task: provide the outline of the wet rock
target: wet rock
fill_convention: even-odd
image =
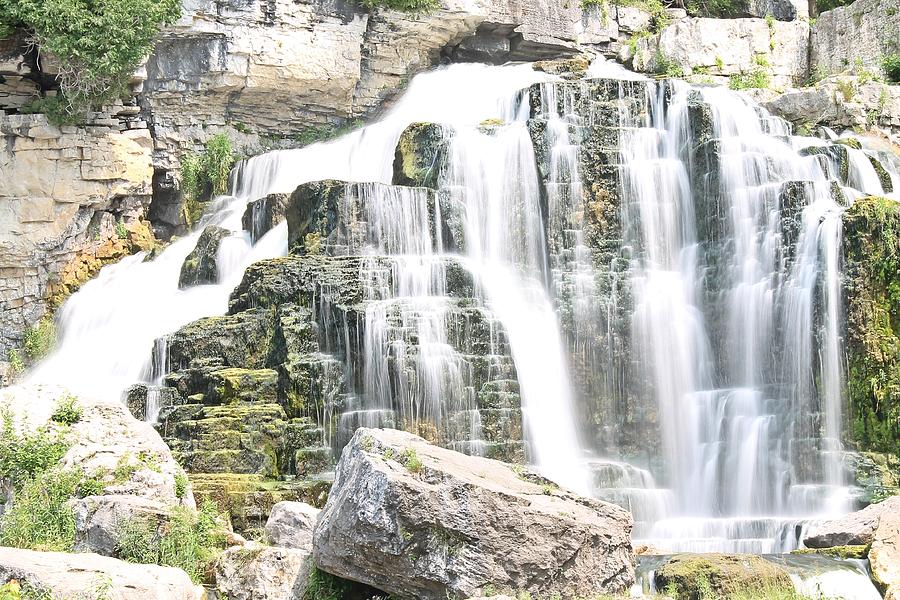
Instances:
[[[285,220],[285,215],[290,195],[275,193],[249,203],[242,218],[242,225],[243,229],[250,232],[251,240],[253,244],[274,227]]]
[[[216,591],[231,600],[283,600],[304,598],[313,564],[310,551],[283,547],[268,547],[251,543],[246,545],[229,548],[217,560],[215,566]]]
[[[115,556],[121,537],[121,528],[124,523],[138,519],[152,519],[162,522],[168,514],[166,509],[161,503],[129,495],[108,495],[106,496],[91,496],[74,501],[72,506],[75,517],[75,552],[94,552],[107,556]]]
[[[875,534],[883,515],[893,512],[900,514],[900,496],[870,506],[842,517],[820,523],[810,528],[803,541],[808,548],[824,548],[851,545],[865,545],[873,542]]]
[[[313,529],[320,513],[319,509],[302,502],[279,502],[274,506],[265,526],[266,537],[269,543],[274,546],[302,549],[312,552]]]
[[[393,167],[394,171],[392,183],[398,185],[436,188],[440,174],[446,165],[449,135],[441,125],[430,123],[413,123],[402,132],[395,150]]]
[[[0,581],[15,580],[57,598],[84,598],[94,597],[98,588],[108,585],[107,596],[123,600],[198,600],[203,597],[203,588],[195,587],[186,573],[176,568],[153,565],[135,564],[95,554],[85,553],[72,554],[55,552],[40,552],[16,548],[0,548]]]
[[[179,288],[183,289],[194,285],[213,284],[218,281],[218,273],[216,257],[221,241],[230,235],[229,230],[209,224],[202,232],[195,247],[185,259],[181,271],[179,279]]]
[[[695,598],[708,597],[711,591],[712,597],[719,598],[730,597],[735,594],[750,594],[758,592],[774,593],[778,591],[793,592],[794,586],[789,575],[785,570],[757,555],[691,554],[679,554],[672,557],[655,572],[656,589],[665,590],[674,588],[679,598]],[[710,589],[704,590],[707,585]]]
[[[155,410],[178,403],[180,399],[175,389],[165,387],[151,386],[144,384],[136,384],[126,389],[124,393],[124,402],[129,411],[138,421],[148,421],[148,410]]]
[[[440,448],[404,431],[359,429],[342,453],[329,499],[314,532],[314,555],[318,567],[344,578],[366,583],[392,594],[427,599],[443,599],[448,595],[465,597],[491,589],[525,591],[541,596],[557,594],[567,597],[623,591],[634,581],[630,542],[631,518],[624,510],[603,502],[582,498],[546,483],[542,486],[522,479],[505,464]]]

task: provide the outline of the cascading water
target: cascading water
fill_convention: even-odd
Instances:
[[[149,262],[141,254],[106,268],[67,302],[59,316],[63,338],[57,351],[31,374],[33,380],[67,384],[73,391],[115,397],[138,379],[158,384],[167,367],[165,336],[201,316],[225,314],[229,295],[250,262],[287,253],[286,224],[265,230],[255,215],[251,232],[243,232],[239,221],[248,202],[322,178],[345,180],[337,218],[342,228],[322,250],[331,256],[362,256],[358,273],[364,292],[359,341],[321,321],[328,344],[345,349],[344,379],[349,382],[337,419],[337,445],[360,425],[417,428],[432,424],[439,440],[462,451],[490,455],[485,414],[506,433],[523,429],[530,457],[550,478],[622,504],[636,515],[635,537],[663,550],[771,552],[793,548],[804,519],[850,510],[850,495],[840,467],[841,409],[843,397],[839,255],[841,210],[861,194],[884,192],[864,150],[849,149],[849,173],[844,179],[820,139],[791,137],[788,126],[732,91],[645,80],[598,61],[584,81],[562,81],[524,66],[457,65],[418,77],[385,119],[330,143],[254,157],[235,170],[233,195],[217,200],[201,224],[217,224],[233,232],[218,252],[219,283],[179,290],[180,265],[199,237],[199,230],[174,243]],[[403,129],[417,121],[443,123],[449,146],[434,189],[391,187],[394,151]],[[486,411],[478,408],[486,389],[498,400]]]

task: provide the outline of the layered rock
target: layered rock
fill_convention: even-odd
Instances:
[[[496,461],[464,455],[426,443],[424,439],[406,432],[360,428],[344,450],[337,469],[334,486],[314,533],[314,557],[318,567],[344,578],[367,583],[394,595],[422,598],[468,597],[491,588],[528,593],[541,597],[555,594],[572,597],[621,592],[634,581],[630,542],[631,519],[627,512],[611,504],[579,497],[544,481],[536,483],[518,476],[510,467]]]
[[[0,256],[0,354],[4,359],[8,349],[20,347],[26,329],[46,312],[48,298],[57,294],[56,303],[98,271],[101,266],[139,249],[148,249],[153,243],[152,235],[142,221],[150,199],[152,174],[151,155],[152,141],[146,128],[119,132],[119,123],[80,128],[52,126],[43,115],[13,115],[0,117],[0,128],[4,141],[0,156],[4,176],[0,182]]]
[[[15,548],[0,548],[0,581],[16,580],[22,587],[26,586],[37,593],[62,598],[94,597],[98,590],[105,590],[106,595],[123,600],[195,600],[204,597],[202,588],[194,586],[187,574],[179,569],[154,565],[134,564],[100,555],[87,553],[73,554],[54,552],[39,552]]]
[[[840,73],[850,69],[864,67],[874,72],[880,72],[882,57],[898,52],[897,42],[900,37],[900,14],[893,0],[857,0],[851,4],[833,9],[819,15],[812,28],[810,43],[810,60],[811,72],[826,74]]]
[[[630,58],[635,70],[643,72],[670,73],[677,72],[684,75],[701,74],[709,76],[735,76],[751,74],[761,70],[770,77],[773,86],[782,88],[807,81],[809,66],[808,56],[809,24],[801,20],[787,22],[758,19],[729,19],[688,18],[678,20],[666,27],[658,34],[640,39],[636,42],[634,56]]]
[[[874,541],[879,524],[886,516],[900,513],[900,497],[895,497],[867,507],[840,518],[816,524],[809,529],[803,540],[804,545],[810,548],[826,548],[838,546],[857,545],[868,545]]]

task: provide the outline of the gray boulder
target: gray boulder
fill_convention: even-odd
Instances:
[[[266,537],[270,545],[312,551],[313,545],[313,531],[321,510],[303,502],[283,501],[274,505],[265,526]]]
[[[13,579],[38,591],[39,597],[66,598],[95,598],[98,589],[106,589],[106,597],[118,600],[194,600],[204,597],[202,588],[193,584],[185,572],[176,568],[153,565],[135,564],[95,554],[80,553],[40,552],[16,548],[0,548],[0,581],[5,582]]]
[[[75,550],[79,552],[94,552],[108,556],[114,556],[118,547],[123,525],[127,522],[139,519],[153,519],[160,521],[167,519],[168,513],[163,505],[158,502],[144,498],[128,495],[108,495],[104,496],[91,496],[76,500],[72,504],[73,512],[75,516],[76,533]]]
[[[803,541],[805,546],[812,548],[827,548],[836,546],[855,545],[866,545],[872,543],[875,538],[875,533],[884,514],[900,514],[900,497],[894,497],[837,519],[820,522],[811,527]]]
[[[611,504],[581,497],[538,478],[522,478],[507,464],[434,446],[417,436],[402,431],[361,428],[345,448],[336,470],[334,485],[314,531],[314,555],[317,567],[343,578],[363,582],[393,595],[425,599],[468,598],[492,589],[505,594],[527,592],[538,597],[586,597],[624,591],[634,580],[630,535],[633,520],[627,511]]]
[[[885,600],[900,600],[900,496],[896,496],[880,503],[884,506],[868,557],[873,578],[885,591]]]
[[[183,289],[195,285],[216,283],[218,279],[218,274],[216,256],[222,240],[230,235],[229,230],[209,224],[202,232],[195,247],[187,257],[182,265],[179,280],[179,288]]]
[[[230,600],[300,600],[304,597],[312,568],[310,551],[287,548],[262,546],[258,544],[251,543],[244,546],[230,548],[221,555],[215,564],[216,589]]]

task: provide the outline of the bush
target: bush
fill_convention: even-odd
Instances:
[[[741,0],[686,0],[685,4],[685,8],[690,16],[699,17],[732,18],[743,16],[743,10],[744,2]]]
[[[156,564],[180,568],[186,572],[196,584],[201,582],[209,564],[218,554],[225,542],[218,522],[221,516],[212,502],[206,501],[197,512],[185,507],[173,507],[167,521],[162,523],[151,517],[138,518],[120,523],[117,538],[117,556],[132,563]]]
[[[75,533],[75,524],[74,515],[67,502],[74,495],[82,478],[81,474],[75,471],[58,468],[52,468],[29,480],[16,491],[13,505],[4,513],[0,530],[0,545],[46,551],[71,551],[74,545]]]
[[[882,60],[882,68],[884,71],[886,78],[891,82],[896,83],[900,83],[900,53],[896,53],[884,57]]]
[[[39,360],[48,354],[55,344],[56,338],[56,334],[55,325],[51,317],[46,316],[32,326],[26,331],[24,341],[24,349],[26,357],[31,361],[35,361]]]
[[[771,83],[771,78],[765,67],[760,67],[749,73],[743,73],[731,75],[729,79],[729,88],[735,90],[749,89],[756,88],[764,89],[769,87]]]
[[[181,188],[184,199],[184,218],[190,226],[198,221],[202,213],[202,203],[213,197],[227,193],[229,174],[236,160],[236,156],[230,138],[225,134],[218,134],[208,140],[202,153],[186,153],[181,160]]]
[[[9,349],[7,355],[7,359],[10,365],[11,372],[13,377],[16,377],[25,371],[25,366],[20,354],[17,349]]]
[[[51,421],[65,425],[71,425],[77,422],[81,419],[83,411],[77,403],[77,399],[73,396],[69,394],[64,394],[57,402],[54,412],[51,416]]]
[[[851,4],[855,0],[816,0],[817,8],[819,13],[823,12]]]
[[[381,8],[416,14],[430,12],[440,8],[440,3],[436,0],[362,0],[362,5],[369,9],[374,9]]]
[[[0,418],[4,422],[0,426],[0,477],[9,479],[15,484],[21,484],[56,465],[68,450],[68,445],[64,440],[63,431],[46,427],[41,427],[34,431],[25,431],[19,434],[15,429],[11,415],[6,411]]]
[[[347,581],[313,567],[310,573],[309,578],[303,600],[341,600],[346,597],[352,589],[352,584]]]
[[[187,475],[183,471],[179,470],[174,477],[175,490],[175,494],[177,498],[182,499],[186,497],[189,482]]]
[[[41,51],[56,56],[60,69],[59,82],[63,97],[60,101],[63,112],[70,114],[81,112],[93,105],[101,104],[119,95],[125,90],[136,67],[152,49],[153,42],[160,28],[175,21],[180,13],[180,0],[0,0],[0,20],[4,25],[4,29],[19,28],[27,30]]]

